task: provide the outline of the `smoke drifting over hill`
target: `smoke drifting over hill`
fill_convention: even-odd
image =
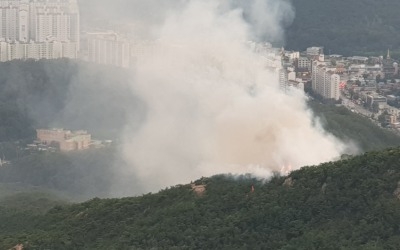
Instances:
[[[155,3],[170,4],[156,22],[142,22],[149,25],[146,29],[151,31],[156,40],[151,46],[153,52],[138,58],[132,91],[147,104],[146,118],[138,131],[135,120],[132,127],[128,123],[124,132],[123,155],[129,167],[116,166],[121,178],[132,175],[142,184],[143,190],[153,191],[166,186],[190,181],[199,177],[222,173],[233,173],[237,174],[250,172],[262,177],[268,177],[272,171],[279,171],[284,167],[298,168],[305,165],[314,164],[338,158],[345,149],[345,145],[329,134],[325,133],[306,106],[305,98],[302,93],[294,91],[289,95],[282,93],[278,88],[278,78],[275,72],[267,71],[264,59],[250,49],[246,42],[250,40],[263,39],[274,42],[283,40],[283,26],[293,18],[293,10],[286,1],[263,0],[243,1],[187,0],[189,1],[148,1],[145,9],[151,13],[160,11]],[[116,183],[115,190],[119,189],[120,185]]]
[[[94,22],[100,22],[114,29],[122,29],[118,24],[125,27],[128,22],[129,27],[135,29],[130,31],[137,37],[147,38],[157,36],[154,31],[163,25],[164,21],[174,13],[181,12],[193,1],[189,0],[166,0],[162,1],[158,0],[112,0],[81,0],[79,2],[84,26],[89,25]],[[294,11],[288,0],[281,1],[273,0],[249,0],[251,1],[240,0],[218,1],[217,2],[219,14],[223,14],[233,10],[239,11],[244,21],[251,25],[252,36],[252,40],[265,40],[282,44],[284,36],[282,27],[288,26],[294,18]]]
[[[279,90],[276,71],[267,70],[265,58],[253,51],[248,40],[278,42],[284,40],[282,28],[292,20],[294,13],[287,1],[277,0],[145,0],[81,0],[82,18],[118,20],[122,23],[134,23],[132,32],[144,47],[142,54],[138,56],[135,67],[130,70],[63,59],[2,63],[0,69],[0,100],[2,116],[10,119],[0,119],[0,140],[12,141],[34,137],[34,128],[51,127],[88,130],[94,138],[115,139],[115,147],[81,154],[56,156],[49,158],[44,154],[28,156],[8,170],[3,169],[2,180],[42,186],[75,193],[79,192],[78,198],[136,195],[215,174],[226,173],[252,173],[257,176],[268,177],[272,171],[286,172],[302,166],[337,159],[346,149],[345,145],[334,137],[324,131],[308,109],[303,93],[291,91],[288,95]],[[7,149],[2,149],[8,160],[16,154],[15,145],[11,143]],[[95,6],[91,17],[84,5],[89,6]]]

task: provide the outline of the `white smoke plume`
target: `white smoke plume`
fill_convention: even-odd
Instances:
[[[345,149],[345,145],[332,136],[324,132],[307,107],[304,94],[294,91],[288,95],[279,90],[277,73],[266,68],[264,58],[253,51],[247,43],[248,39],[264,38],[274,41],[283,40],[283,26],[293,17],[293,11],[287,2],[270,0],[237,1],[209,0],[188,0],[179,2],[175,8],[169,8],[161,25],[148,27],[155,32],[157,39],[151,44],[152,52],[139,57],[135,69],[135,82],[132,86],[132,91],[143,99],[147,106],[146,118],[139,130],[128,125],[124,131],[123,154],[129,167],[120,170],[123,176],[135,175],[146,191],[154,191],[166,186],[189,182],[202,176],[224,173],[240,174],[249,172],[266,177],[273,171],[278,171],[290,165],[294,170],[305,165],[316,164],[338,158]]]

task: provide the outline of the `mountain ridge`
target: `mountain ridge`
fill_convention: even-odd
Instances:
[[[145,194],[139,197],[115,199],[102,199],[96,198],[84,203],[55,207],[44,215],[32,215],[31,219],[19,224],[18,216],[5,221],[11,224],[14,218],[17,222],[12,235],[7,233],[7,223],[0,231],[0,247],[4,248],[21,243],[28,249],[118,249],[122,248],[143,249],[161,248],[178,249],[328,249],[396,249],[400,242],[399,232],[400,218],[400,202],[398,195],[400,176],[400,148],[391,148],[380,152],[375,151],[336,162],[330,162],[315,166],[304,167],[285,176],[275,175],[268,181],[255,179],[250,176],[235,177],[227,175],[220,175],[195,181],[195,185],[206,185],[205,193],[199,197],[193,190],[190,184],[171,187],[154,194]],[[25,212],[21,215],[29,217]]]

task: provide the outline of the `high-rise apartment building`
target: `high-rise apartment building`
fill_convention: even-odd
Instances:
[[[88,61],[89,61],[101,64],[112,65],[125,68],[130,66],[130,43],[115,32],[94,32],[85,34],[86,38],[87,54],[86,56]]]
[[[286,69],[282,68],[278,70],[279,76],[279,86],[280,90],[281,90],[286,93],[288,90],[289,85],[288,84],[288,73]]]
[[[312,87],[313,91],[319,94],[325,98],[329,99],[340,100],[340,76],[327,68],[324,62],[313,61],[312,66]]]
[[[0,40],[2,44],[0,45],[1,61],[30,58],[39,59],[44,58],[49,59],[63,57],[76,58],[79,48],[79,24],[79,8],[76,0],[0,0]]]

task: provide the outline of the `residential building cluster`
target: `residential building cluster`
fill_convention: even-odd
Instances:
[[[7,61],[17,59],[51,59],[64,57],[71,58],[77,58],[80,44],[79,13],[78,5],[76,0],[0,0],[0,61]]]
[[[135,66],[139,61],[144,60],[147,62],[151,62],[160,58],[159,56],[170,52],[172,47],[173,48],[180,45],[170,44],[172,45],[158,44],[156,45],[157,41],[147,40],[141,40],[139,41],[128,37],[127,34],[120,33],[110,30],[106,31],[94,31],[82,33],[82,38],[80,55],[83,60],[100,64],[109,65],[126,68]]]
[[[336,103],[341,103],[353,111],[378,121],[383,125],[395,128],[400,127],[400,84],[399,65],[397,61],[391,58],[389,49],[386,56],[372,57],[357,56],[345,57],[341,55],[325,55],[323,47],[311,47],[302,52],[290,51],[282,51],[282,66],[279,70],[279,81],[281,89],[287,89],[291,81],[296,82],[303,82],[314,95],[326,100],[330,100]]]
[[[305,81],[301,78],[298,77],[296,73],[295,62],[297,62],[300,57],[300,52],[292,51],[285,51],[282,49],[280,49],[280,64],[278,68],[277,66],[278,73],[279,87],[283,92],[287,93],[292,88],[297,88],[304,92],[304,87]],[[288,60],[283,60],[285,58]]]
[[[330,61],[326,60],[322,47],[309,47],[304,52],[288,51],[282,51],[282,67],[279,73],[279,81],[281,89],[286,89],[291,86],[296,86],[303,89],[305,84],[311,81],[311,84],[313,92],[323,97],[323,98],[338,101],[340,98],[340,90],[341,78],[336,67],[331,64]]]
[[[148,44],[140,44],[127,39],[124,36],[113,31],[89,31],[81,34],[79,9],[77,0],[0,0],[0,62],[8,61],[18,59],[35,59],[78,58],[92,62],[120,67],[129,67],[135,63],[137,55],[148,49],[146,48]]]
[[[118,33],[114,31],[86,31],[81,34],[79,10],[77,0],[0,0],[0,62],[18,59],[33,59],[78,58],[95,63],[127,68],[134,66],[143,59],[150,63],[158,59],[155,55],[162,55],[182,45],[178,44],[155,46],[158,41],[136,41],[126,32]],[[276,70],[280,89],[286,93],[294,88],[310,91],[316,96],[337,103],[341,102],[351,109],[373,118],[383,120],[383,115],[387,124],[398,127],[400,114],[400,87],[399,66],[398,62],[392,59],[389,50],[386,56],[375,57],[355,56],[346,57],[334,54],[325,55],[323,47],[310,47],[303,51],[289,51],[273,47],[268,43],[247,42],[247,46],[254,52],[261,56],[265,68]],[[74,133],[65,132],[64,137],[65,141],[56,141],[61,150],[85,148],[87,143],[86,139],[80,145],[76,138],[86,137],[82,134],[70,138]]]
[[[398,62],[391,58],[389,49],[387,55],[378,57],[365,57],[355,56],[338,60],[338,62],[346,65],[343,74],[346,84],[342,90],[342,96],[343,104],[354,110],[358,109],[362,114],[369,116],[376,120],[382,125],[386,127],[396,128],[400,127],[399,119],[400,115],[400,84]],[[366,111],[361,111],[360,107],[364,108]]]

